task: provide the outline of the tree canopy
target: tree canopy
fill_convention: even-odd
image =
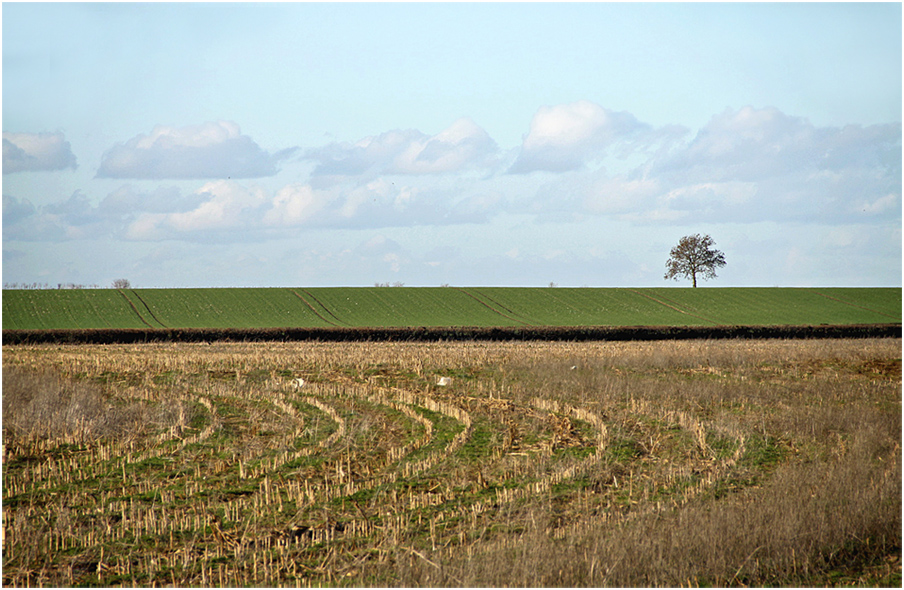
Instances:
[[[713,248],[715,241],[708,235],[695,234],[690,236],[682,237],[677,245],[671,249],[670,258],[666,263],[667,271],[664,278],[677,280],[679,276],[691,279],[695,288],[697,287],[697,276],[707,279],[716,278],[716,269],[726,265],[724,254],[720,251]]]

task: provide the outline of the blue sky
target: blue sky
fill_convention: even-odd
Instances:
[[[707,286],[901,286],[901,177],[902,49],[900,4],[403,3],[153,4],[3,3],[3,282],[107,284],[126,277],[137,287],[355,285],[394,282],[416,285],[684,286],[662,279],[669,250],[684,234],[709,233],[729,262]]]

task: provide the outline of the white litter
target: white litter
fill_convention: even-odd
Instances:
[[[451,385],[452,381],[452,377],[439,377],[437,380],[436,385],[441,386],[446,386]]]
[[[297,389],[299,389],[303,387],[305,383],[304,379],[302,378],[294,378],[292,382],[293,386]]]

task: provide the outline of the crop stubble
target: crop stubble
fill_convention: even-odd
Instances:
[[[837,578],[869,584],[900,580],[900,339],[849,341],[697,341],[658,343],[246,343],[4,347],[3,572],[4,585],[352,585],[585,586],[822,584]],[[452,386],[436,386],[439,376],[452,377]]]

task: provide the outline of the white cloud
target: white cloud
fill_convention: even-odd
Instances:
[[[263,190],[259,188],[247,188],[233,181],[220,180],[205,184],[197,192],[211,197],[191,211],[170,214],[169,221],[173,228],[179,231],[192,231],[212,229],[227,229],[244,225],[253,219],[250,214],[258,209],[265,201]]]
[[[639,121],[628,112],[614,112],[588,101],[579,101],[574,103],[541,107],[531,120],[529,133],[524,138],[519,156],[509,171],[513,173],[523,173],[537,171],[564,172],[581,168],[586,162],[606,155],[609,149],[619,144],[623,155],[632,149],[628,144],[641,140],[651,141],[655,135],[652,127]]]
[[[788,283],[771,275],[793,250],[808,268],[833,260],[856,260],[858,268],[846,268],[844,283],[859,284],[888,275],[889,262],[900,264],[901,174],[901,124],[823,128],[773,109],[744,108],[720,113],[684,143],[674,142],[681,129],[647,127],[626,113],[614,114],[591,103],[548,108],[537,116],[518,156],[522,165],[543,165],[558,162],[574,167],[540,177],[494,173],[516,159],[501,160],[497,146],[471,120],[461,120],[432,137],[416,131],[391,131],[350,144],[330,144],[317,151],[319,165],[312,178],[252,187],[229,179],[197,183],[195,189],[119,187],[95,204],[81,191],[53,204],[4,196],[4,235],[7,240],[26,242],[100,239],[129,241],[129,248],[148,248],[138,242],[167,241],[187,248],[268,253],[266,244],[305,244],[295,271],[307,281],[364,284],[400,279],[409,284],[469,283],[526,284],[657,284],[672,233],[709,231],[729,253],[731,227],[756,233],[760,225],[774,226],[773,245],[733,249],[724,281],[739,284]],[[237,127],[226,124],[201,128],[161,129],[135,140],[133,152],[178,149],[203,151],[241,137]],[[609,249],[634,231],[639,254],[630,259]],[[870,262],[868,247],[884,248],[878,262]],[[247,271],[275,277],[279,271],[253,270],[256,254]],[[371,242],[360,242],[370,232],[386,232]],[[613,166],[611,157],[631,154]],[[898,240],[898,252],[887,246]]]
[[[647,178],[629,178],[623,175],[611,177],[603,175],[592,180],[582,206],[590,213],[614,215],[636,212],[650,206],[654,201],[655,196],[661,192],[662,188],[656,180]]]
[[[319,163],[313,174],[317,177],[361,177],[364,181],[382,175],[418,175],[454,173],[491,166],[495,163],[499,149],[497,145],[482,128],[466,117],[456,121],[448,128],[431,137],[417,130],[392,130],[379,135],[364,138],[354,144],[336,143],[308,151],[305,158]]]
[[[58,241],[96,237],[102,235],[107,235],[111,232],[112,224],[102,213],[92,206],[87,196],[80,191],[76,191],[67,199],[35,208],[28,200],[19,200],[6,194],[3,198],[3,228],[4,240],[17,240],[37,242],[42,241]]]
[[[138,216],[126,229],[126,235],[131,239],[161,239],[167,237],[190,236],[209,236],[211,232],[233,232],[240,229],[254,228],[259,225],[259,212],[266,202],[266,197],[263,189],[256,187],[248,188],[228,179],[206,183],[195,193],[200,202],[190,210],[167,213],[145,213]]]
[[[871,215],[882,215],[894,212],[900,210],[900,196],[895,194],[890,193],[871,201],[863,201],[861,207],[862,212]]]
[[[401,174],[432,174],[454,172],[471,168],[488,166],[492,161],[499,148],[485,131],[468,118],[462,118],[438,134],[423,141],[412,143],[387,172]]]
[[[187,195],[182,195],[181,191],[175,186],[160,186],[149,192],[142,191],[131,185],[126,184],[116,189],[103,199],[98,207],[104,215],[124,219],[132,218],[140,212],[159,213],[168,213],[189,211],[197,207],[205,198],[203,193],[194,193]]]
[[[851,125],[843,128],[824,127],[817,128],[804,118],[789,116],[774,108],[755,109],[748,106],[737,111],[727,110],[714,118],[702,128],[686,148],[656,163],[657,173],[674,175],[683,178],[695,178],[706,176],[708,180],[758,180],[781,175],[882,167],[901,168],[901,124],[895,123],[864,127]]]
[[[247,186],[232,180],[210,181],[185,196],[175,187],[159,187],[150,191],[141,191],[130,185],[124,185],[111,192],[96,205],[79,190],[69,198],[38,207],[9,195],[4,196],[4,233],[13,239],[61,241],[92,233],[94,237],[117,236],[130,241],[180,240],[198,242],[244,242],[290,236],[301,229],[357,229],[444,225],[485,222],[500,206],[498,197],[458,190],[454,187],[423,187],[378,178],[362,186],[342,186],[324,190],[302,183],[285,185],[274,191],[258,186]]]
[[[237,138],[241,135],[239,126],[232,122],[224,121],[213,123],[209,122],[201,125],[182,128],[176,128],[159,125],[154,127],[149,136],[138,136],[135,145],[137,149],[150,149],[156,147],[170,148],[175,147],[186,147],[201,148],[213,146]]]
[[[65,140],[63,133],[9,133],[5,132],[1,135],[3,140],[2,173],[6,174],[25,171],[46,171],[72,169],[77,167],[76,158],[72,152],[69,142]]]
[[[757,109],[747,106],[737,111],[728,110],[716,116],[685,145],[671,143],[668,148],[648,153],[633,169],[610,175],[604,167],[560,173],[542,184],[527,209],[552,220],[584,214],[609,216],[638,224],[709,222],[752,223],[762,221],[844,224],[849,223],[881,223],[901,218],[901,124],[895,123],[867,127],[815,127],[805,119],[789,116],[774,108]]]
[[[147,135],[140,134],[124,143],[116,144],[105,153],[96,176],[103,178],[163,179],[246,178],[273,176],[278,172],[276,163],[294,150],[290,149],[272,155],[262,149],[249,137],[241,134],[238,125],[227,120],[180,128],[158,125]]]
[[[656,163],[657,173],[673,175],[678,178],[704,179],[709,181],[726,180],[756,180],[806,168],[811,169],[817,167],[826,155],[833,132],[829,129],[816,129],[805,119],[786,115],[774,108],[755,109],[748,106],[736,111],[729,109],[714,117],[685,148]]]
[[[36,211],[35,207],[29,200],[25,199],[20,200],[9,195],[3,195],[2,200],[2,217],[3,227],[12,226],[33,215]]]
[[[300,184],[293,184],[284,187],[277,192],[271,203],[270,207],[264,214],[262,219],[264,226],[297,226],[307,221],[321,211],[325,203],[323,198],[315,193],[314,189],[308,185]]]
[[[671,191],[680,190],[689,191],[693,187],[724,187],[707,198],[697,198],[696,206],[686,200],[678,201],[686,211],[713,219],[734,221],[791,220],[841,223],[870,216],[873,209],[870,205],[884,199],[882,207],[892,208],[901,198],[901,125],[897,123],[866,127],[850,126],[842,128],[816,127],[803,118],[789,116],[773,108],[756,109],[745,107],[737,111],[728,110],[714,117],[686,147],[652,163],[648,173]]]

